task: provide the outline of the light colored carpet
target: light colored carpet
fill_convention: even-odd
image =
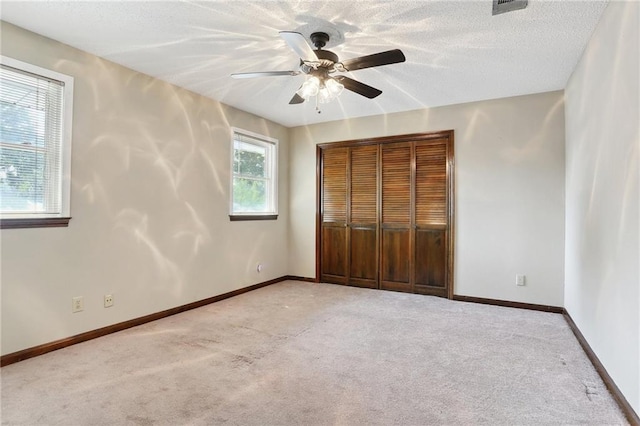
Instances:
[[[343,425],[598,424],[626,424],[623,416],[561,315],[451,301],[434,297],[288,281],[168,318],[74,346],[2,368],[2,424],[101,425],[215,425]]]

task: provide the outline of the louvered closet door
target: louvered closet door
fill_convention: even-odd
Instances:
[[[414,292],[442,296],[447,296],[447,207],[448,203],[447,194],[447,139],[426,142],[417,142],[415,149],[416,177],[415,182],[415,273]]]
[[[411,166],[412,148],[410,143],[396,143],[381,145],[381,181],[382,191],[381,198],[382,210],[381,214],[380,275],[380,287],[384,289],[404,291],[412,291],[411,278],[412,259],[411,252],[412,239],[411,234],[411,204]]]
[[[321,226],[321,248],[322,252],[321,261],[321,280],[325,282],[347,284],[347,172],[348,148],[331,148],[323,151],[322,163]]]
[[[317,254],[320,279],[325,282],[451,297],[453,281],[453,146],[453,130],[426,134],[406,135],[370,140],[351,141],[319,145],[320,223],[317,236],[320,247]]]
[[[350,186],[349,221],[348,228],[349,232],[348,243],[350,253],[349,264],[349,276],[348,283],[355,286],[377,288],[378,284],[377,267],[378,259],[377,206],[377,179],[378,145],[354,147],[350,149]]]

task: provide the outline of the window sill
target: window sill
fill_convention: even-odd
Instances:
[[[68,227],[71,217],[57,217],[53,218],[6,218],[0,219],[0,229],[34,228],[53,227]]]
[[[277,220],[278,215],[276,214],[274,215],[229,215],[230,221],[246,221],[267,220]]]

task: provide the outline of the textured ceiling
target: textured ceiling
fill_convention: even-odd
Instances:
[[[550,1],[530,0],[526,9],[492,17],[492,0],[474,1],[350,1],[163,1],[94,1],[2,2],[1,19],[19,26],[287,126],[294,126],[360,116],[372,115],[563,89],[606,5],[606,1]],[[345,91],[338,100],[321,106],[322,114],[316,114],[314,102],[289,106],[289,100],[304,80],[304,76],[270,77],[246,80],[230,79],[230,73],[239,72],[298,69],[299,60],[277,33],[284,30],[297,31],[307,35],[320,29],[334,36],[326,48],[337,54],[342,60],[396,48],[402,49],[407,59],[405,63],[355,71],[346,75],[382,90],[383,94],[373,100]]]

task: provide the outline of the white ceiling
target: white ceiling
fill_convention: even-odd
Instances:
[[[492,17],[492,0],[472,1],[362,1],[162,1],[46,1],[3,1],[0,15],[3,20],[110,60],[287,126],[294,126],[361,116],[373,115],[563,89],[606,5],[606,1],[552,1],[530,0],[526,9]],[[247,80],[230,79],[230,73],[241,72],[297,69],[300,60],[277,34],[282,30],[297,31],[308,36],[311,32],[322,31],[335,35],[326,48],[337,54],[341,60],[398,48],[403,51],[407,59],[405,63],[355,71],[348,76],[384,91],[379,97],[371,100],[345,90],[338,100],[321,106],[322,114],[315,113],[315,101],[293,106],[287,103],[304,80],[304,76],[270,77]]]

